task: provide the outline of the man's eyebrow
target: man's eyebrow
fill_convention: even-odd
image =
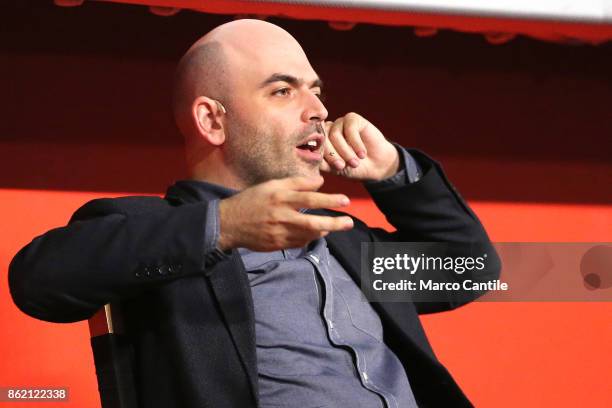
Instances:
[[[303,81],[294,76],[288,74],[276,73],[269,77],[260,84],[260,89],[272,83],[277,82],[285,82],[293,86],[297,86],[302,85]],[[323,87],[323,82],[321,79],[317,78],[310,84],[310,88],[318,87],[321,88]]]

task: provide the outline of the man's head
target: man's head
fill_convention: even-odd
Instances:
[[[240,189],[267,180],[297,175],[318,175],[324,138],[321,126],[328,114],[320,99],[321,83],[298,42],[288,33],[279,27],[259,20],[238,20],[217,27],[195,43],[182,58],[177,70],[173,104],[176,121],[186,140],[187,156],[194,177]],[[226,114],[217,101],[226,108]]]

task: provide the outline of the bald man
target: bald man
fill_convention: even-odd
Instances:
[[[189,178],[170,186],[165,197],[130,197],[94,200],[79,208],[66,227],[54,229],[33,240],[14,257],[9,275],[12,297],[20,309],[33,317],[54,322],[71,322],[90,318],[102,305],[112,302],[122,308],[134,359],[134,378],[140,407],[468,407],[470,402],[432,352],[417,314],[453,309],[477,297],[468,293],[436,303],[363,303],[359,275],[361,242],[431,241],[465,243],[495,255],[482,224],[445,177],[438,163],[419,151],[391,143],[371,122],[353,112],[331,121],[321,99],[322,83],[297,41],[279,26],[256,20],[238,20],[217,27],[195,43],[178,63],[172,104],[176,122],[185,139]],[[347,195],[318,193],[323,181],[322,173],[331,173],[363,182],[377,205],[397,229],[394,233],[369,228],[358,219],[326,208],[341,208],[350,204]],[[498,276],[499,264],[482,272],[489,280]]]

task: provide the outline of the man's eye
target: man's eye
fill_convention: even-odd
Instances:
[[[284,88],[277,90],[273,92],[273,95],[286,96],[290,95],[291,90],[288,88]]]

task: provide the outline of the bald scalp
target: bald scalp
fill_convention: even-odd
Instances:
[[[287,31],[276,25],[263,21],[252,19],[241,19],[232,21],[221,25],[212,30],[193,44],[179,62],[175,75],[172,103],[176,124],[188,140],[195,130],[191,114],[191,106],[196,97],[203,96],[218,100],[227,108],[231,107],[235,88],[233,81],[237,79],[241,69],[245,69],[245,64],[262,64],[262,59],[283,58],[282,49],[295,49],[303,54],[300,44]],[[281,55],[273,52],[280,49]],[[308,62],[304,53],[304,60]]]
[[[206,96],[221,101],[226,105],[230,91],[229,64],[227,54],[222,43],[218,41],[197,41],[180,60],[175,73],[174,80],[172,103],[173,111],[176,122],[182,133],[186,136],[190,133],[189,129],[191,105],[197,96]]]

